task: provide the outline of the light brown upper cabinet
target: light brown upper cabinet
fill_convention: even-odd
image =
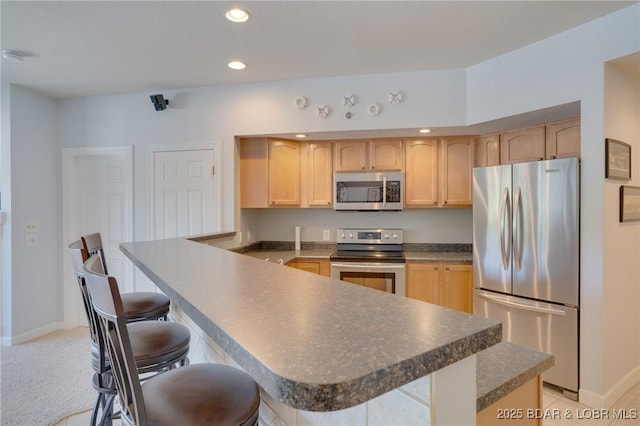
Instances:
[[[441,166],[439,176],[441,192],[440,197],[440,204],[447,206],[472,206],[472,172],[474,164],[474,137],[464,136],[454,136],[442,139],[440,147],[440,152]]]
[[[377,139],[373,140],[347,140],[335,142],[335,171],[339,172],[360,171],[386,171],[403,170],[403,141],[400,139]]]
[[[537,126],[500,133],[500,164],[508,164],[527,161],[536,161],[548,159],[571,157],[579,157],[581,152],[580,129],[580,117],[552,122]],[[488,138],[494,135],[489,135],[484,137]],[[483,164],[475,164],[480,167]]]
[[[500,137],[499,133],[493,133],[495,134],[485,135],[477,138],[476,143],[474,156],[475,160],[475,167],[482,167],[498,165],[500,164]]]
[[[581,126],[580,118],[571,119],[553,122],[546,125],[546,159],[572,157],[579,157],[581,152],[581,137],[580,126]]]
[[[302,207],[331,207],[333,203],[333,146],[331,142],[324,142],[305,142],[301,143],[302,155],[302,178],[301,183],[302,203]]]
[[[409,139],[405,140],[405,207],[444,207],[471,206],[472,200],[472,171],[474,163],[474,136],[453,136],[455,137]]]
[[[242,140],[240,146],[241,168],[241,208],[258,208],[284,206],[299,206],[301,202],[300,191],[300,166],[301,162],[300,153],[300,144],[295,141],[261,138]]]
[[[436,206],[438,202],[438,150],[439,143],[438,138],[405,139],[405,196],[404,198],[406,207],[415,207]]]
[[[531,127],[500,133],[500,158],[501,164],[508,164],[531,161],[537,161],[545,159],[545,152],[546,148],[545,139],[545,125]]]

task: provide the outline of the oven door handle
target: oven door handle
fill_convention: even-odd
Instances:
[[[405,269],[405,263],[398,264],[386,263],[367,263],[363,262],[357,263],[341,263],[331,262],[331,267],[345,268],[356,269],[368,269],[374,267],[374,268],[397,269]]]

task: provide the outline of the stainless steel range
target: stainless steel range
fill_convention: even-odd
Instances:
[[[402,296],[406,296],[406,266],[403,251],[403,229],[380,229],[346,228],[337,230],[337,251],[330,256],[331,264],[331,277],[345,281]]]

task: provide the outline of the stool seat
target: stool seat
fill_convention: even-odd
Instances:
[[[128,322],[146,320],[153,320],[165,317],[170,308],[170,299],[165,295],[161,293],[149,292],[133,292],[121,294],[125,317]]]
[[[142,390],[148,424],[157,426],[190,425],[254,425],[257,421],[260,401],[258,385],[247,375],[236,368],[218,364],[195,364],[166,372],[154,377],[143,383]]]
[[[127,327],[129,332],[134,357],[139,374],[150,372],[157,372],[170,367],[177,363],[184,363],[189,350],[190,333],[187,328],[179,324],[171,322],[145,321],[141,322],[129,323]],[[92,364],[96,372],[100,372],[100,352],[99,345],[92,344]],[[105,353],[105,361],[109,363],[108,357]]]
[[[164,294],[152,292],[133,292],[122,294],[122,302],[124,306],[125,316],[128,322],[136,321],[166,319],[170,311],[170,299]],[[105,251],[100,232],[81,236],[82,245],[89,255],[99,254],[101,260],[104,273],[108,275],[108,270]]]

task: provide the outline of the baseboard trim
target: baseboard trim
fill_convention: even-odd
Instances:
[[[24,343],[28,341],[45,335],[50,333],[64,328],[62,322],[56,322],[21,334],[16,336],[2,336],[2,346],[11,346]]]
[[[585,389],[580,389],[579,394],[579,402],[590,407],[604,409],[609,408],[625,394],[630,389],[637,383],[640,381],[640,364],[621,379],[607,392],[604,395],[595,393]]]

